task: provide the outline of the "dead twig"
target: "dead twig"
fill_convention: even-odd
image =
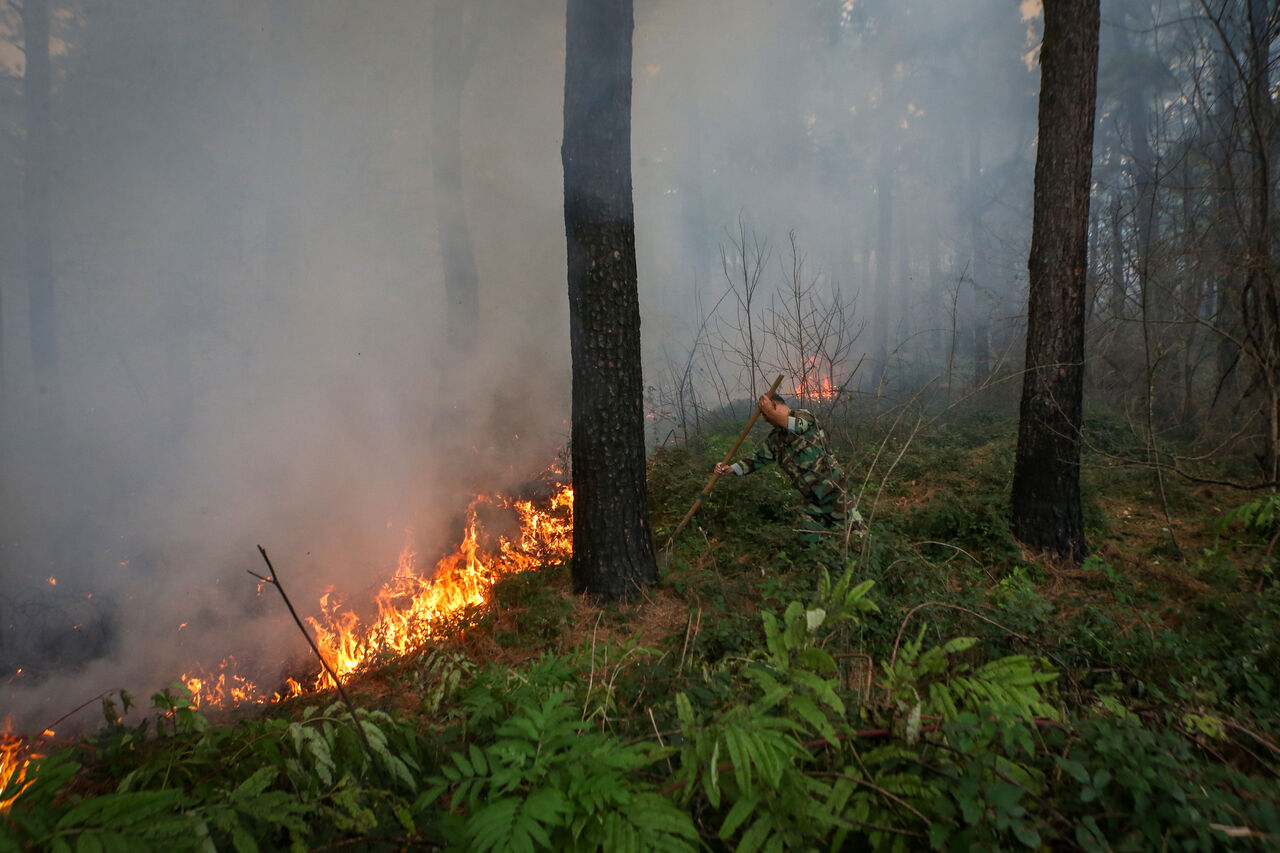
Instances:
[[[271,576],[265,577],[250,570],[245,570],[261,582],[274,586],[281,596],[286,606],[310,647],[320,661],[323,668],[333,681],[340,696],[347,708],[372,764],[375,763],[375,753],[357,716],[355,707],[345,690],[337,674],[331,667],[306,629],[286,593],[264,548],[258,544],[258,549],[269,569]]]

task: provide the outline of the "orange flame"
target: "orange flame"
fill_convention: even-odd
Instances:
[[[833,381],[832,375],[835,369],[829,364],[819,364],[817,356],[810,356],[806,361],[806,368],[800,380],[796,382],[793,391],[796,398],[803,401],[824,402],[830,402],[835,400],[839,397],[840,389]]]
[[[320,597],[320,615],[306,619],[315,633],[316,644],[340,679],[379,659],[407,654],[439,634],[443,622],[466,608],[484,603],[494,583],[502,577],[566,558],[571,554],[573,491],[563,484],[541,508],[529,500],[513,500],[498,495],[477,497],[468,508],[465,534],[458,550],[438,561],[431,573],[419,572],[411,532],[395,571],[376,596],[377,616],[366,625],[355,611],[347,608],[336,590],[330,589]],[[272,701],[334,686],[323,667],[309,681],[288,680],[283,692],[269,696],[250,681],[234,673],[234,662],[228,657],[213,674],[199,669],[181,676],[196,706],[235,707],[242,704]],[[513,510],[519,522],[519,537],[486,537],[477,513],[481,506]]]
[[[31,752],[26,738],[20,735],[11,734],[10,722],[6,719],[4,732],[0,734],[0,813],[6,813],[17,798],[34,780],[26,778],[30,759],[42,757]]]

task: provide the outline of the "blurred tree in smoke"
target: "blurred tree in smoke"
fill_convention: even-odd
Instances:
[[[630,148],[633,12],[631,0],[569,0],[567,13],[563,158],[572,367],[572,415],[571,460],[574,491],[573,579],[575,588],[609,600],[626,597],[658,577],[647,516],[643,395]]]

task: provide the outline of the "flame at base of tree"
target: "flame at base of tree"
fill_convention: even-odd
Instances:
[[[346,607],[334,588],[322,595],[320,616],[306,619],[315,633],[316,644],[340,679],[376,661],[412,652],[437,635],[449,618],[486,601],[494,582],[505,576],[565,559],[571,554],[573,492],[570,486],[559,484],[550,498],[544,501],[510,499],[499,495],[481,495],[471,502],[466,515],[466,530],[461,544],[453,553],[438,561],[430,573],[420,572],[411,540],[402,551],[396,571],[376,596],[377,615],[366,624],[356,612]],[[212,673],[199,668],[181,676],[196,706],[228,707],[274,701],[335,686],[322,666],[314,677],[303,681],[289,679],[282,691],[269,695],[235,672],[234,659],[228,658]],[[519,524],[518,536],[487,536],[480,521],[482,508],[513,512]]]

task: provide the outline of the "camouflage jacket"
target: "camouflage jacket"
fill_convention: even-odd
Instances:
[[[774,427],[752,456],[731,466],[736,474],[745,475],[775,461],[797,489],[810,503],[824,503],[845,492],[847,488],[844,474],[838,462],[827,448],[825,433],[809,410],[799,409],[793,411],[786,428]]]

